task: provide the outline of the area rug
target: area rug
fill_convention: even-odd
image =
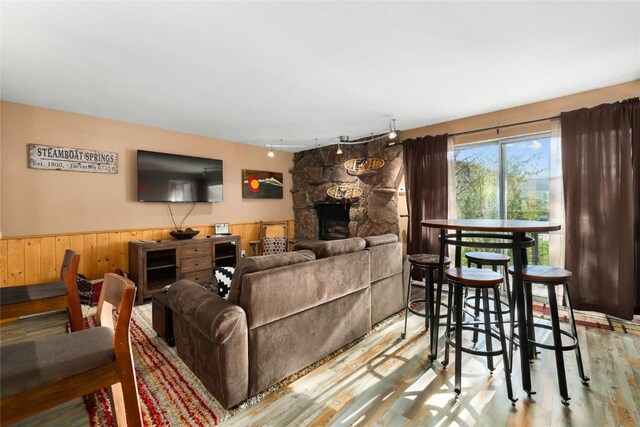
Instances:
[[[231,415],[211,395],[178,357],[174,348],[168,347],[164,341],[157,337],[151,326],[151,304],[134,307],[131,325],[131,339],[143,421],[145,426],[176,426],[180,425],[199,426],[210,426],[217,425]],[[115,426],[114,419],[106,390],[96,393],[96,406],[87,406],[91,427]],[[95,326],[95,317],[85,318],[86,326]]]
[[[576,324],[586,327],[602,329],[640,336],[640,321],[636,320],[631,321],[627,321],[601,313],[585,311],[578,311],[574,310]],[[533,309],[536,316],[550,321],[550,309],[547,303],[534,300]],[[569,323],[568,311],[562,307],[558,307],[560,322]]]
[[[637,315],[633,320],[624,320],[601,313],[588,311],[580,311],[574,310],[576,325],[591,328],[601,329],[639,336],[640,336],[640,319]],[[544,299],[535,297],[532,306],[535,318],[551,321],[550,310],[548,303]],[[570,319],[566,308],[559,306],[558,310],[560,322],[568,324]],[[416,309],[423,305],[423,303],[413,303],[410,307]]]

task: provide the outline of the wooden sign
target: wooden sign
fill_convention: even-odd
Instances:
[[[337,185],[339,186],[334,186],[327,189],[327,194],[331,197],[335,199],[351,199],[360,197],[364,191],[356,186],[342,185]]]
[[[366,157],[362,158],[356,158],[348,160],[344,163],[344,167],[350,172],[354,174],[369,173],[383,167],[385,163],[384,159],[375,157]]]
[[[118,170],[118,153],[112,152],[61,147],[33,144],[29,144],[29,167],[36,169],[59,170],[99,173],[117,174]]]

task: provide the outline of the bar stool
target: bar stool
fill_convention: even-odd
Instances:
[[[499,273],[483,269],[469,268],[452,268],[445,270],[445,275],[453,287],[453,308],[450,308],[447,319],[447,328],[445,332],[445,357],[442,365],[447,366],[449,359],[449,344],[455,348],[455,387],[454,392],[460,396],[461,389],[462,352],[487,357],[487,364],[490,371],[494,371],[493,356],[502,355],[506,379],[508,397],[514,405],[517,400],[513,395],[509,364],[509,356],[507,350],[501,304],[495,304],[498,335],[492,330],[489,310],[484,310],[484,330],[478,330],[486,336],[486,351],[477,350],[473,348],[463,347],[462,342],[462,334],[463,330],[476,332],[479,321],[463,322],[463,294],[465,290],[470,289],[481,290],[484,305],[488,308],[489,289],[493,289],[493,296],[496,301],[500,301],[500,285],[503,281],[503,277]],[[500,350],[493,350],[492,337],[500,340]],[[455,311],[455,326],[451,326],[451,313]]]
[[[528,342],[532,346],[555,351],[555,355],[559,389],[563,405],[568,405],[570,398],[568,394],[563,353],[565,351],[575,350],[579,375],[583,385],[589,385],[590,378],[585,375],[582,361],[574,315],[572,307],[568,282],[573,274],[561,268],[537,265],[525,265],[523,269],[523,281],[525,288],[526,302],[527,306],[526,313],[528,332],[529,337]],[[547,287],[551,319],[551,326],[533,322],[532,297],[531,289],[532,283],[543,284]],[[555,286],[563,286],[570,319],[571,333],[560,328],[557,299],[555,291]],[[542,328],[552,331],[553,345],[535,341],[535,328]],[[568,345],[562,345],[562,336],[568,337],[572,342]],[[514,274],[513,267],[509,267],[509,273]],[[512,330],[512,336],[517,337]]]
[[[510,323],[513,323],[514,317],[511,311],[513,304],[509,280],[508,265],[510,261],[510,257],[501,253],[493,252],[467,252],[465,256],[467,260],[467,266],[471,268],[471,264],[475,264],[479,268],[483,268],[484,265],[491,265],[492,271],[497,272],[497,267],[503,267],[503,272],[504,282],[507,294],[507,299],[508,303],[501,302],[503,309],[510,313]],[[481,312],[484,308],[480,310],[480,289],[476,289],[475,296],[465,298],[465,306],[469,307],[474,309],[474,316],[477,320]],[[478,338],[478,332],[475,330],[472,342],[476,343]],[[497,311],[490,309],[490,313],[495,315]],[[494,299],[490,298],[490,301]]]
[[[410,265],[409,274],[409,279],[405,309],[405,318],[404,331],[401,335],[402,339],[406,338],[408,310],[414,314],[425,318],[425,324],[427,331],[429,327],[429,320],[434,300],[433,296],[434,292],[434,271],[439,269],[440,256],[436,254],[415,254],[408,257]],[[422,270],[424,279],[428,280],[425,286],[425,295],[423,299],[411,299],[412,283],[412,278],[414,269]],[[425,303],[425,313],[421,313],[410,307],[413,303]],[[450,262],[450,257],[444,257],[444,267],[448,269]],[[446,317],[446,313],[440,316],[442,318]],[[441,305],[446,306],[443,302]]]

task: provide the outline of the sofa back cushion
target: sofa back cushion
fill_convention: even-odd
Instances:
[[[381,245],[385,244],[398,242],[398,236],[395,234],[386,234],[382,235],[376,236],[371,236],[363,237],[366,243],[366,247],[372,247]]]
[[[278,254],[243,258],[237,263],[231,283],[228,300],[235,304],[239,304],[242,285],[243,281],[243,277],[247,274],[305,262],[316,259],[315,255],[312,251],[306,250],[301,251],[289,252]]]
[[[340,298],[371,286],[369,253],[363,250],[339,256],[334,256],[309,262],[278,268],[245,274],[243,279],[241,296],[238,304],[246,313],[250,330]]]
[[[402,272],[403,270],[402,245],[398,240],[398,236],[394,234],[385,234],[385,235],[365,237],[366,245],[371,257],[371,279],[372,283],[376,282]]]
[[[327,241],[313,245],[313,251],[318,259],[351,253],[361,251],[365,248],[366,244],[365,240],[359,237],[350,238],[337,240]]]

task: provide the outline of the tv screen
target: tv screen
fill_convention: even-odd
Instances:
[[[221,202],[223,198],[223,164],[222,160],[179,155],[139,150],[137,154],[138,188],[138,200],[142,202]]]

